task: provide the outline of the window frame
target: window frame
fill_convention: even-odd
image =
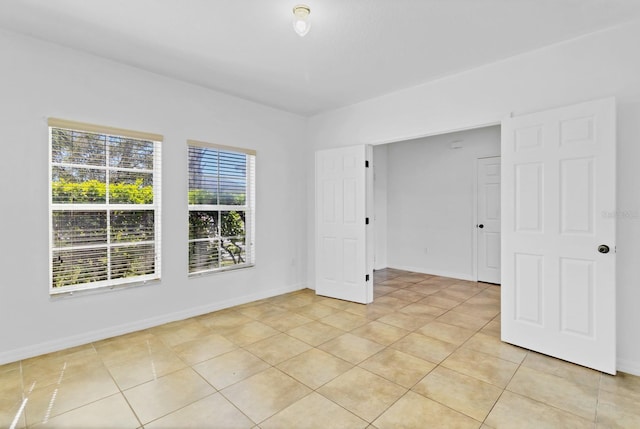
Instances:
[[[164,139],[162,135],[118,128],[85,123],[55,118],[48,118],[48,172],[49,272],[49,293],[51,297],[81,292],[113,289],[138,285],[161,279],[162,265],[161,251],[162,247],[161,238],[161,194],[161,145]],[[106,194],[104,203],[53,203],[53,170],[55,166],[82,168],[88,168],[85,164],[53,163],[53,129],[58,129],[103,135],[107,141],[109,137],[116,137],[149,141],[153,143],[152,169],[141,169],[121,167],[113,167],[109,165],[109,144],[105,148],[105,166],[88,165],[92,169],[105,171]],[[153,243],[154,249],[154,273],[103,280],[59,287],[54,287],[54,268],[53,257],[56,250],[71,250],[75,247],[93,248],[98,249],[105,248],[107,252],[107,272],[110,277],[112,268],[110,252],[112,248],[133,246],[131,241],[118,244],[111,242],[111,229],[110,216],[113,211],[153,211],[153,241],[148,240],[134,245],[147,245]],[[106,211],[106,243],[92,245],[85,247],[81,245],[62,248],[55,247],[54,237],[53,213],[57,211]],[[109,202],[109,174],[114,171],[152,174],[153,204],[121,204]]]
[[[255,244],[255,228],[256,208],[255,204],[256,184],[256,175],[255,171],[256,161],[256,150],[192,140],[187,140],[187,161],[189,165],[189,157],[190,147],[216,150],[222,152],[240,153],[247,156],[246,178],[246,191],[245,204],[241,206],[224,204],[189,204],[189,197],[190,186],[189,181],[191,175],[190,166],[187,166],[187,224],[187,230],[190,231],[190,212],[195,211],[213,212],[236,211],[241,210],[245,212],[244,230],[245,228],[245,254],[248,260],[243,263],[200,270],[191,272],[191,263],[189,259],[189,247],[192,242],[200,241],[204,242],[221,238],[220,233],[213,238],[209,237],[196,239],[191,239],[188,231],[187,242],[187,268],[189,277],[196,277],[229,271],[245,269],[254,267],[256,263]]]

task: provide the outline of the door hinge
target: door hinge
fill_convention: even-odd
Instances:
[[[366,274],[365,279],[366,282],[368,282],[370,278],[369,274]]]
[[[367,160],[365,160],[365,168],[369,168],[369,161]]]
[[[369,223],[369,217],[366,217],[365,220],[365,224],[368,225]]]

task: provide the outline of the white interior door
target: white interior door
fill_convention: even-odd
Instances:
[[[501,236],[501,209],[500,205],[501,179],[501,157],[479,158],[477,166],[477,265],[477,281],[500,284]]]
[[[316,294],[361,303],[369,303],[373,301],[372,242],[369,231],[368,208],[372,204],[367,197],[372,182],[367,153],[371,153],[371,147],[362,145],[320,151],[316,152],[316,249]]]
[[[615,163],[615,99],[605,99],[504,120],[502,127],[502,339],[507,342],[612,374],[616,372],[615,218],[606,214],[616,212]]]

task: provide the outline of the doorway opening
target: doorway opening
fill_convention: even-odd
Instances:
[[[373,150],[374,202],[374,269],[378,271],[387,268],[467,281],[487,281],[499,284],[499,278],[483,278],[479,271],[478,246],[483,244],[487,249],[485,231],[496,232],[491,228],[479,228],[477,181],[482,159],[497,159],[499,164],[501,133],[499,125],[485,127],[374,146]],[[499,214],[499,184],[492,183],[490,190],[492,199],[490,222]],[[500,258],[499,247],[496,254],[489,257],[489,266],[494,266]],[[489,249],[495,251],[495,236],[491,236]],[[495,174],[495,167],[490,167],[488,173]],[[497,222],[499,230],[499,215]]]

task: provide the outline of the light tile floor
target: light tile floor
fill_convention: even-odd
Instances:
[[[391,429],[408,428],[640,428],[640,378],[621,373],[614,377],[500,342],[500,289],[495,286],[388,269],[375,273],[375,303],[367,306],[321,297],[308,290],[280,296],[23,361],[0,366],[0,427],[85,428],[352,428]]]

